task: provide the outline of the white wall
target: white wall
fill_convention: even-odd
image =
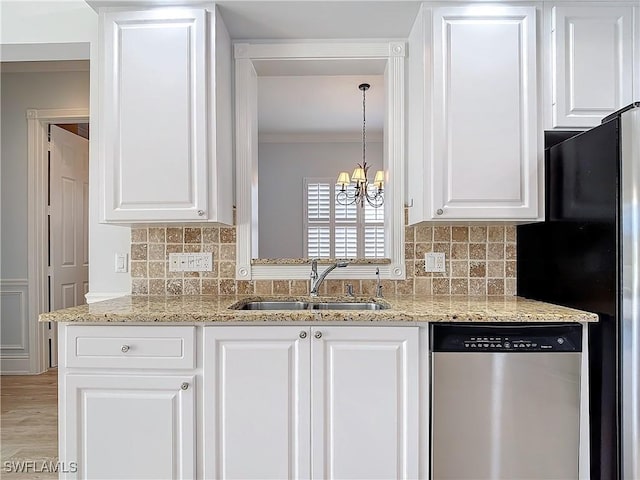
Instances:
[[[336,177],[340,171],[348,171],[349,175],[362,158],[362,145],[358,142],[350,143],[260,143],[258,156],[259,230],[259,258],[305,258],[303,251],[303,177]],[[367,142],[367,163],[371,165],[370,176],[383,167],[383,143]]]
[[[18,0],[1,0],[0,5],[0,44],[61,43],[88,42],[94,38],[97,30],[97,14],[82,0],[42,1]]]
[[[41,109],[66,108],[89,108],[89,71],[73,72],[0,73],[1,130],[2,134],[1,155],[2,190],[1,194],[2,202],[1,207],[2,241],[0,252],[2,278],[27,278],[27,129],[26,110],[34,108]]]
[[[33,57],[34,51],[47,54],[52,51],[51,44],[57,44],[56,51],[64,50],[64,43],[68,44],[67,53],[76,52],[79,45],[89,45],[91,62],[90,81],[90,119],[92,135],[90,143],[90,199],[89,232],[90,257],[89,278],[90,297],[97,298],[127,293],[130,291],[130,274],[114,273],[114,256],[116,252],[128,252],[130,248],[130,228],[98,224],[99,178],[97,140],[100,131],[97,117],[99,93],[98,85],[99,69],[97,40],[98,36],[98,15],[84,0],[40,1],[21,0],[17,1],[4,1],[0,1],[0,41],[2,50],[12,47],[27,46],[33,47],[29,53],[29,57]],[[31,108],[41,108],[34,104]]]
[[[90,81],[90,118],[92,137],[90,144],[90,202],[89,225],[89,280],[90,296],[95,299],[130,292],[130,274],[114,273],[114,253],[119,252],[128,252],[130,247],[130,228],[98,224],[99,172],[97,161],[97,138],[100,130],[97,117],[99,93],[98,85],[99,69],[97,41],[98,33],[98,14],[82,0],[53,1],[12,1],[0,0],[0,50],[14,61],[25,60],[64,60],[72,58],[86,58],[78,54],[89,49],[91,62]],[[3,356],[2,371],[6,371],[8,363]],[[28,107],[37,109],[46,107],[33,103]],[[31,312],[29,323],[33,322],[35,313]],[[66,108],[73,105],[59,105]],[[4,243],[5,229],[2,233]],[[3,146],[6,139],[3,134]],[[18,257],[23,253],[17,252]]]
[[[29,291],[26,281],[28,277],[27,220],[28,216],[27,177],[27,127],[26,110],[32,108],[42,109],[63,108],[89,108],[89,71],[61,72],[0,73],[0,123],[1,127],[0,170],[0,226],[2,234],[0,245],[0,288],[2,292],[2,306],[0,326],[0,353],[3,359],[29,355],[30,349],[28,340],[31,326],[29,321],[28,300]]]

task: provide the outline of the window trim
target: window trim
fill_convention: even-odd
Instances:
[[[257,252],[258,206],[256,186],[257,178],[257,88],[258,70],[256,65],[285,59],[289,62],[328,62],[360,60],[382,60],[385,79],[385,119],[383,168],[387,176],[385,187],[385,240],[389,257],[379,262],[371,261],[354,262],[350,267],[332,273],[334,278],[351,279],[374,279],[377,266],[383,279],[405,280],[406,268],[404,252],[405,184],[405,73],[406,41],[370,42],[326,42],[240,43],[234,45],[235,72],[236,190],[236,280],[288,280],[309,278],[309,264],[301,259],[285,259],[278,261],[256,259],[254,264],[252,252]]]

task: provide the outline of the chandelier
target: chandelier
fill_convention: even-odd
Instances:
[[[364,207],[365,201],[371,206],[375,208],[382,206],[384,199],[383,193],[384,177],[384,172],[380,170],[376,172],[373,183],[369,183],[367,176],[369,168],[366,161],[366,103],[365,92],[371,87],[366,82],[357,86],[362,92],[362,109],[363,115],[362,138],[362,163],[358,163],[350,178],[348,172],[341,172],[338,177],[337,184],[340,188],[336,195],[336,201],[342,205],[347,205],[356,204]],[[346,189],[349,185],[354,185],[350,192]]]

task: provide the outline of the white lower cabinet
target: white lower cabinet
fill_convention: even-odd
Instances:
[[[129,326],[71,325],[61,323],[59,327],[59,457],[65,471],[59,478],[72,479],[120,479],[187,480],[196,478],[196,402],[198,387],[195,358],[196,346],[196,328],[192,326]]]
[[[309,327],[215,327],[205,328],[204,367],[205,371],[204,442],[203,449],[205,479],[266,479],[309,478],[310,470],[310,352]]]
[[[67,472],[60,475],[66,479],[348,479],[418,478],[420,414],[419,403],[419,327],[355,326],[120,326],[64,325],[60,323],[59,370],[59,455]]]
[[[334,479],[417,478],[418,471],[418,327],[312,327],[206,327],[204,369],[214,373],[205,377],[205,433],[204,438],[205,478],[229,479],[234,478],[303,478]]]
[[[67,452],[62,457],[68,470],[74,461],[77,466],[76,479],[195,479],[195,409],[194,376],[185,376],[68,374],[64,383],[64,410],[59,421],[64,422],[64,433],[61,437],[61,452]]]
[[[312,402],[312,477],[318,479],[386,479],[417,478],[418,467],[418,327],[313,327],[312,332]]]

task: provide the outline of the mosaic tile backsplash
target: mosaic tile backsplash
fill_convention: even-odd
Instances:
[[[307,280],[239,281],[235,279],[236,232],[234,227],[172,225],[131,229],[131,255],[132,295],[197,295],[252,294],[303,295],[308,293],[309,284]],[[396,294],[510,295],[516,295],[516,226],[499,224],[479,226],[427,226],[405,227],[405,256],[407,279],[401,281],[383,280],[383,293],[390,295]],[[168,272],[168,253],[213,252],[213,272]],[[343,294],[346,283],[353,284],[356,294],[373,295],[375,291],[375,280],[327,280],[321,286],[320,294]],[[428,252],[442,252],[446,254],[446,273],[429,273],[424,271],[424,254]]]

